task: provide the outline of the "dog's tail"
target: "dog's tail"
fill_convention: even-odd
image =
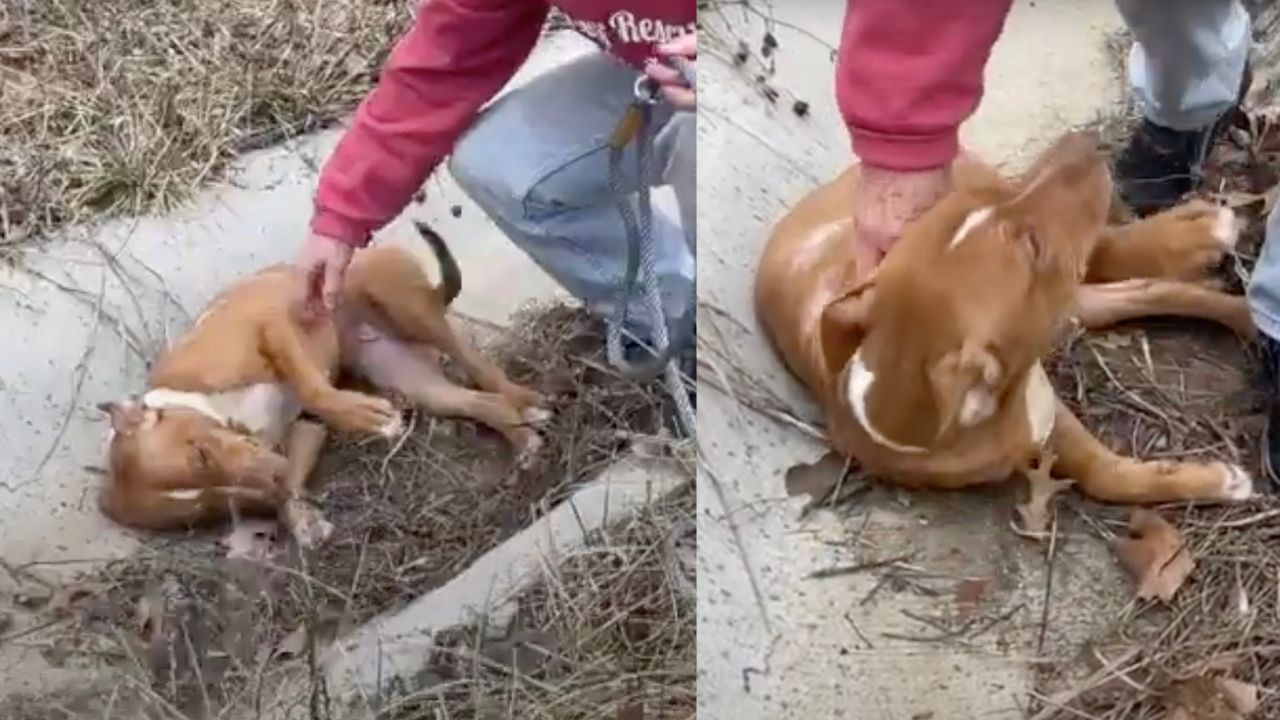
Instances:
[[[460,292],[462,285],[460,270],[456,260],[441,236],[425,223],[420,221],[415,221],[415,226],[419,233],[431,248],[440,267],[441,281],[438,290],[444,305],[448,306],[457,296]]]

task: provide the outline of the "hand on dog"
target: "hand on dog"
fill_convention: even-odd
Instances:
[[[951,174],[949,166],[921,171],[900,171],[874,167],[863,164],[853,194],[853,214],[855,231],[855,240],[858,244],[859,271],[868,273],[876,267],[900,236],[905,226],[928,210],[951,189]]]
[[[675,108],[679,110],[692,111],[696,109],[696,90],[687,85],[679,71],[674,68],[657,61],[650,61],[645,68],[646,75],[658,83],[663,97]],[[697,53],[697,41],[696,32],[684,35],[673,41],[657,47],[657,52],[664,58],[680,57],[689,63],[690,70],[694,70]]]
[[[354,250],[352,246],[339,240],[313,233],[307,239],[295,262],[295,266],[302,280],[299,286],[302,296],[298,301],[305,317],[313,319],[329,316],[336,308],[346,269],[351,261]]]

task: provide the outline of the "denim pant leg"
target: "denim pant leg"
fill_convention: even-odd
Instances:
[[[1158,125],[1177,130],[1193,130],[1209,126],[1235,104],[1251,41],[1250,18],[1239,0],[1117,0],[1117,6],[1136,42],[1130,54],[1129,79],[1140,109],[1146,118]]]
[[[1280,341],[1280,208],[1273,208],[1268,218],[1265,230],[1264,242],[1247,288],[1247,297],[1253,319],[1260,332],[1274,340]]]
[[[631,103],[637,71],[603,54],[590,54],[549,71],[494,102],[456,146],[448,165],[454,178],[502,231],[545,271],[596,314],[607,317],[614,311],[625,271],[627,237],[608,181],[609,139]],[[681,217],[678,222],[655,209],[652,236],[656,251],[656,265],[669,327],[691,320],[695,307],[694,215],[695,116],[655,105],[649,135],[653,138],[648,177],[638,178],[633,142],[622,159],[626,189],[633,204],[637,187],[671,186],[677,197]],[[631,330],[647,340],[651,323],[638,291],[630,309]]]

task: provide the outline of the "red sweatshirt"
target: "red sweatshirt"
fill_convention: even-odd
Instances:
[[[958,126],[974,112],[982,96],[984,69],[992,47],[1000,33],[1012,0],[848,0],[837,72],[837,97],[842,115],[851,132],[854,152],[867,164],[897,170],[919,170],[948,164],[958,153]]]
[[[551,0],[428,0],[421,5],[414,27],[396,45],[375,88],[358,110],[353,123],[327,163],[319,183],[312,231],[356,245],[367,244],[371,233],[395,218],[475,119],[480,108],[503,88],[528,56],[540,36]],[[696,0],[559,0],[555,3],[572,22],[577,31],[639,70],[658,45],[695,30]]]

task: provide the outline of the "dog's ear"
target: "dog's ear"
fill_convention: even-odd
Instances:
[[[937,437],[941,437],[955,427],[972,427],[988,419],[995,413],[997,401],[997,385],[1002,373],[1001,362],[980,343],[970,339],[961,348],[949,352],[926,370],[934,401],[938,424]]]
[[[140,402],[130,398],[130,400],[98,403],[97,408],[109,416],[113,428],[117,433],[126,434],[139,428],[147,419],[147,411]]]
[[[818,337],[828,376],[838,375],[861,344],[868,328],[869,312],[875,291],[874,275],[853,283],[823,309],[820,320]]]

